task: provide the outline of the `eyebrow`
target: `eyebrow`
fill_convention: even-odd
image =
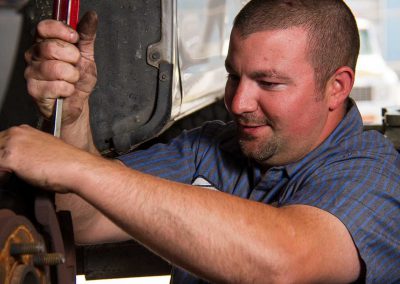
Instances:
[[[280,73],[274,69],[267,69],[269,70],[265,70],[255,71],[250,74],[250,78],[254,79],[269,78],[283,80],[288,82],[293,80],[288,76],[284,74]]]
[[[266,70],[260,70],[252,72],[251,71],[250,78],[254,79],[269,78],[281,80],[288,82],[292,81],[292,79],[288,76],[279,72],[274,69],[270,69]],[[235,72],[235,71],[231,64],[230,64],[227,59],[225,62],[225,67],[228,73],[229,72]]]

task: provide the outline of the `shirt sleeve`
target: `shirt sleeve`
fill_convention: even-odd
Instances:
[[[117,158],[130,168],[152,175],[182,183],[189,184],[193,183],[193,178],[198,166],[203,158],[204,154],[215,144],[215,139],[216,133],[223,131],[225,124],[221,122],[215,121],[206,123],[201,127],[187,131],[183,131],[179,136],[172,140],[167,144],[156,144],[147,149],[135,151],[121,156]]]
[[[389,162],[385,159],[363,156],[335,162],[317,171],[294,193],[292,198],[285,204],[302,204],[316,207],[335,215],[347,227],[366,266],[366,283],[400,283],[400,191],[399,169],[395,164]]]

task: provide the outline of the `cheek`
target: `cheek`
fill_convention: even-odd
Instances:
[[[297,109],[292,111],[291,116],[292,125],[290,127],[293,134],[298,137],[303,137],[304,139],[308,139],[312,137],[321,132],[324,124],[326,120],[327,114],[323,109],[323,105],[317,104],[314,102],[310,102],[307,104],[299,102]],[[290,120],[287,121],[290,123]]]
[[[270,96],[268,100],[263,100],[260,105],[262,111],[267,118],[271,120],[276,130],[281,132],[282,135],[297,136],[302,133],[312,125],[311,121],[314,114],[309,113],[313,111],[310,107],[310,103],[306,101],[303,97],[298,96],[292,93],[293,94],[280,94],[276,96]]]
[[[284,95],[279,95],[269,94],[261,97],[259,101],[259,107],[264,116],[268,119],[278,128],[280,128],[287,124],[286,121],[291,119],[293,110],[291,108],[291,104]]]

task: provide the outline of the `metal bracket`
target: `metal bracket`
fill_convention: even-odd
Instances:
[[[161,38],[159,42],[149,45],[147,49],[147,63],[152,66],[159,68],[160,62],[164,62],[173,63],[174,57],[174,52],[175,45],[174,36],[174,26],[176,26],[175,19],[175,0],[161,0]]]

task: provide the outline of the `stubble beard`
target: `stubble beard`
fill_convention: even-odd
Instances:
[[[272,135],[268,137],[257,137],[243,133],[238,128],[238,142],[241,149],[244,155],[249,158],[261,164],[268,164],[268,160],[276,154],[279,148],[280,143],[278,137]],[[240,117],[236,120],[239,122],[272,125],[272,123],[269,119],[265,118],[257,118],[253,115],[248,115]]]
[[[244,155],[249,158],[261,164],[267,164],[269,159],[275,155],[279,147],[279,143],[276,137],[270,137],[263,141],[257,141],[257,138],[252,136],[246,135],[240,135],[238,141],[241,149]]]

